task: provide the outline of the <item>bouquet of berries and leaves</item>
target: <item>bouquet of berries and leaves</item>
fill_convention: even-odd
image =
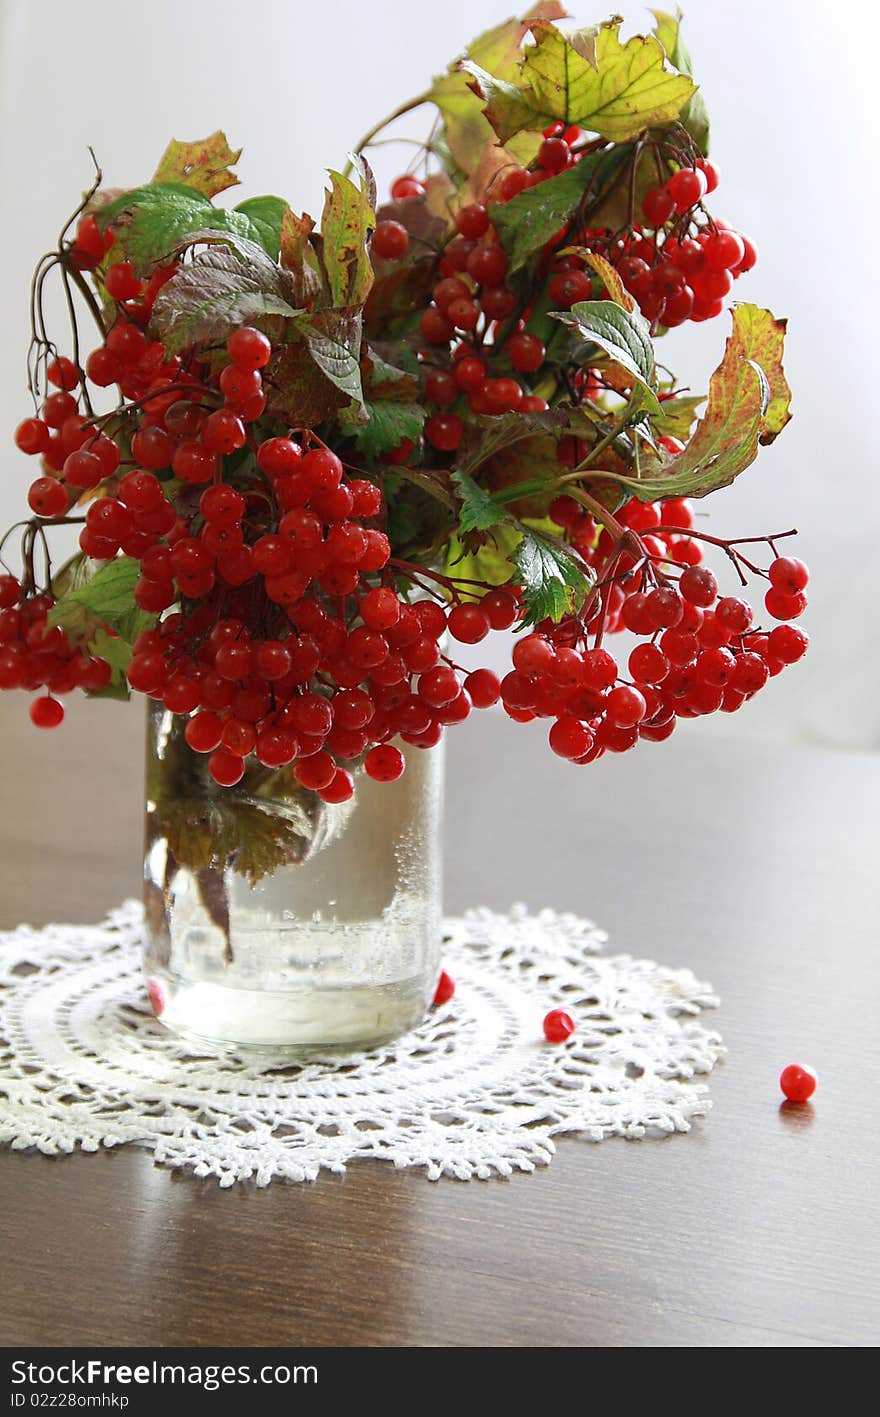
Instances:
[[[382,782],[403,773],[406,753],[435,746],[446,728],[498,703],[515,721],[545,720],[552,751],[578,764],[668,738],[681,718],[736,710],[805,652],[806,567],[782,545],[788,531],[725,539],[694,522],[694,502],[731,483],[786,426],[790,397],[782,366],[784,320],[729,295],[757,260],[754,242],[714,211],[720,172],[708,155],[708,118],[675,17],[658,11],[653,33],[622,39],[619,21],[574,29],[551,0],[483,36],[389,123],[422,106],[434,112],[429,135],[381,205],[366,154],[385,124],[373,130],[342,172],[331,172],[320,227],[276,196],[219,204],[239,157],[220,132],[199,143],[171,142],[152,180],[132,190],[103,190],[99,178],[34,275],[29,380],[35,410],[16,430],[16,445],[40,464],[19,532],[21,561],[0,578],[0,687],[36,692],[29,714],[39,728],[60,723],[66,693],[127,697],[132,689],[162,703],[180,726],[179,738],[216,784],[277,792],[280,779],[331,804],[350,799],[359,770]],[[666,329],[724,315],[726,342],[705,398],[681,388],[657,353]],[[455,649],[514,628],[510,672],[459,666]],[[61,279],[71,323],[63,338],[46,328],[42,298],[48,280]],[[58,566],[50,551],[54,528],[78,523],[80,553]],[[285,858],[285,843],[249,853],[252,875]],[[611,645],[622,628],[638,637],[625,660]]]

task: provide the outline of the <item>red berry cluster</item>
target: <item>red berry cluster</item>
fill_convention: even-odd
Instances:
[[[512,670],[501,682],[501,699],[508,714],[518,722],[551,717],[550,747],[559,755],[579,763],[591,762],[606,751],[625,752],[642,739],[659,742],[671,735],[678,719],[717,711],[734,712],[786,666],[804,657],[809,641],[805,631],[790,623],[806,609],[807,567],[795,557],[776,556],[770,566],[764,604],[768,614],[779,623],[767,633],[755,626],[752,607],[740,597],[720,595],[716,574],[704,566],[688,503],[674,498],[658,505],[631,501],[616,518],[622,535],[617,543],[570,498],[560,498],[550,509],[585,559],[600,568],[602,576],[580,615],[544,624],[515,644]],[[643,639],[630,653],[624,675],[616,658],[601,644],[605,633],[624,629]],[[722,543],[737,566],[761,573],[732,543]]]
[[[32,701],[30,709],[31,720],[37,727],[50,728],[59,725],[64,716],[63,705],[52,695],[63,695],[77,688],[95,692],[107,686],[111,678],[111,667],[107,661],[70,642],[64,630],[59,625],[49,629],[47,620],[54,601],[47,595],[25,595],[19,581],[11,575],[1,575],[0,580],[0,690],[21,689],[32,692],[44,686],[49,693]]]

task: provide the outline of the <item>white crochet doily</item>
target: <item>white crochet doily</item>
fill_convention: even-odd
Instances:
[[[368,1053],[295,1065],[277,1056],[205,1055],[171,1036],[151,1015],[140,970],[141,906],[129,900],[99,926],[20,927],[0,938],[0,1142],[53,1154],[133,1143],[150,1149],[157,1162],[219,1179],[219,1183],[315,1180],[322,1168],[339,1173],[355,1158],[373,1158],[463,1180],[530,1171],[552,1160],[555,1137],[567,1132],[596,1141],[615,1135],[633,1139],[684,1131],[710,1107],[706,1086],[692,1079],[709,1072],[723,1051],[719,1036],[697,1022],[700,1011],[718,1001],[690,972],[627,956],[596,955],[607,937],[591,923],[573,915],[515,907],[504,916],[480,908],[445,923],[444,962],[458,981],[455,996],[403,1039]],[[564,1046],[543,1041],[542,1022],[546,1010],[560,1005],[575,1017],[578,1031]]]

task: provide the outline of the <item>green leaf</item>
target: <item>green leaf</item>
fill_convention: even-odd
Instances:
[[[681,75],[693,76],[690,54],[681,37],[681,12],[677,11],[675,16],[661,10],[652,10],[657,22],[654,33],[663,47],[669,62]],[[708,155],[710,126],[707,108],[701,91],[696,90],[682,110],[679,119],[703,155]]]
[[[567,325],[574,327],[584,340],[597,345],[615,362],[643,386],[651,396],[643,405],[655,411],[660,407],[652,386],[655,366],[653,344],[648,323],[637,310],[627,310],[609,300],[577,302],[569,312],[555,312],[554,318]]]
[[[457,486],[461,495],[461,505],[459,513],[459,528],[462,533],[492,528],[505,519],[507,514],[503,505],[499,504],[489,492],[478,484],[469,474],[461,469],[457,469],[452,474],[452,480]]]
[[[290,303],[290,281],[283,270],[272,263],[262,248],[242,239],[218,236],[219,245],[213,245],[198,254],[190,264],[181,267],[173,278],[163,286],[153,307],[152,328],[171,354],[195,344],[213,344],[222,342],[230,331],[242,324],[258,324],[268,317],[292,317],[300,313]],[[199,232],[197,238],[211,238],[211,233]]]
[[[333,305],[339,307],[364,305],[373,283],[373,272],[366,240],[376,223],[375,213],[367,195],[367,179],[362,174],[362,187],[358,187],[348,178],[332,170],[328,173],[332,185],[326,194],[322,220],[323,257]]]
[[[494,139],[491,127],[483,111],[479,96],[474,92],[460,63],[456,61],[446,73],[435,79],[427,96],[438,108],[443,118],[445,146],[457,170],[469,177],[480,168]],[[507,20],[478,36],[468,48],[465,59],[501,79],[516,79],[522,56],[522,44],[534,20],[564,18],[564,7],[555,0],[545,0],[533,6],[521,19]],[[534,155],[534,151],[523,157],[528,162]]]
[[[426,410],[419,404],[390,401],[368,401],[363,405],[368,420],[352,420],[347,429],[356,440],[362,452],[371,459],[397,448],[405,439],[417,444],[426,416]]]
[[[519,81],[515,84],[494,75],[470,59],[462,64],[486,102],[486,114],[502,144],[523,129],[543,128],[555,120],[577,125],[619,144],[648,128],[675,120],[696,88],[690,77],[665,70],[663,47],[654,36],[635,36],[621,45],[617,20],[603,25],[595,36],[595,49],[576,48],[554,25],[541,20],[532,26],[536,43],[526,50]]]
[[[667,462],[645,465],[643,478],[614,477],[642,501],[653,501],[663,497],[702,497],[732,482],[756,458],[760,444],[772,442],[789,420],[790,391],[781,365],[786,322],[775,319],[771,312],[745,303],[732,308],[733,330],[727,341],[723,357],[710,382],[707,410],[682,453]]]
[[[686,442],[689,437],[700,405],[706,401],[706,396],[698,395],[677,394],[670,398],[661,399],[659,412],[654,415],[651,420],[654,430],[658,436],[670,436]]]
[[[205,231],[225,232],[252,243],[265,252],[269,245],[277,256],[278,244],[273,213],[277,212],[279,234],[282,211],[274,206],[280,198],[255,198],[238,209],[228,210],[215,207],[207,197],[190,187],[172,184],[154,184],[123,193],[95,213],[102,229],[112,224],[115,234],[114,259],[128,258],[140,274],[147,274],[154,265],[165,260],[193,233]],[[251,216],[245,208],[255,208],[257,215]]]
[[[237,205],[234,212],[245,217],[249,223],[252,231],[251,239],[255,240],[276,263],[280,258],[281,232],[285,214],[289,209],[286,202],[275,196],[267,195],[249,199]]]
[[[518,270],[536,251],[541,249],[575,213],[590,189],[598,196],[617,173],[629,154],[629,149],[625,146],[587,155],[580,162],[537,186],[521,193],[505,203],[490,207],[491,221],[507,251],[512,271]]]
[[[186,143],[172,140],[163,155],[153,179],[156,184],[178,184],[188,186],[210,197],[238,183],[240,179],[229,169],[241,158],[241,150],[232,150],[224,133],[219,130],[204,140]]]
[[[127,679],[127,671],[132,655],[132,645],[120,635],[110,635],[105,629],[100,628],[88,646],[91,653],[106,660],[111,668],[112,676],[108,685],[101,690],[90,692],[89,697],[111,698],[121,700],[129,700],[130,694]]]
[[[135,607],[133,595],[135,585],[140,576],[140,566],[137,560],[123,555],[103,564],[89,581],[69,593],[67,599],[82,606],[115,628],[115,621]]]
[[[557,622],[582,603],[590,586],[583,571],[563,543],[552,541],[538,534],[527,532],[512,553],[517,568],[530,624],[549,618]]]

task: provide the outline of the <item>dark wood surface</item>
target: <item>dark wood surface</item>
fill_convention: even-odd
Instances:
[[[578,770],[549,759],[537,734],[486,717],[451,734],[446,906],[546,904],[590,914],[612,932],[611,947],[690,966],[724,996],[717,1020],[731,1052],[712,1078],[713,1112],[689,1134],[659,1142],[590,1144],[564,1138],[550,1169],[505,1181],[430,1184],[420,1175],[365,1162],[312,1185],[232,1188],[160,1169],[134,1148],[89,1156],[0,1155],[0,1341],[7,1344],[192,1345],[874,1346],[880,1327],[878,1208],[878,819],[879,760],[870,756],[750,745],[684,731],[672,742]],[[20,697],[3,696],[0,927],[52,919],[93,920],[139,883],[140,718],[136,710],[110,705],[78,706],[54,736],[31,731]],[[821,1071],[814,1105],[781,1107],[776,1078],[784,1063],[803,1056]]]

